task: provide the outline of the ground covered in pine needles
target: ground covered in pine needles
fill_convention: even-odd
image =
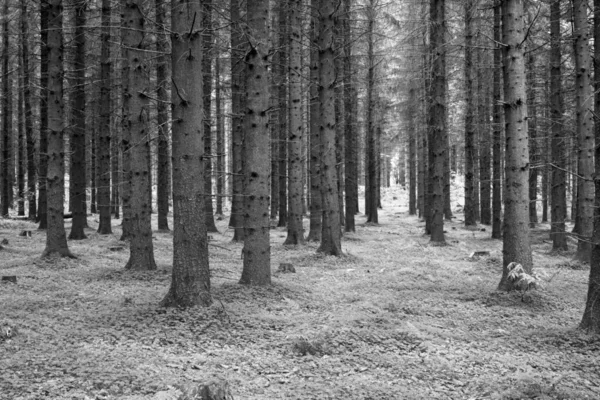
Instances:
[[[87,240],[69,243],[77,259],[40,260],[46,236],[26,222],[0,220],[0,238],[9,240],[0,251],[0,276],[17,276],[17,283],[0,283],[0,399],[177,399],[182,389],[214,379],[227,381],[236,399],[600,399],[600,338],[577,330],[585,300],[588,269],[569,262],[572,254],[551,254],[547,225],[541,224],[533,233],[535,266],[544,279],[544,289],[526,294],[496,292],[501,273],[501,242],[490,238],[490,227],[465,230],[460,213],[447,227],[447,247],[432,247],[423,233],[423,223],[406,213],[406,194],[398,187],[385,193],[379,225],[368,225],[362,216],[357,217],[357,232],[344,236],[344,258],[317,256],[315,243],[300,247],[283,246],[286,230],[272,229],[272,267],[275,272],[280,263],[292,263],[297,273],[273,273],[273,286],[262,288],[245,287],[237,284],[241,271],[241,245],[231,243],[225,220],[219,221],[220,234],[212,234],[210,251],[214,304],[206,309],[175,310],[157,307],[170,285],[171,233],[154,232],[158,271],[145,273],[124,271],[128,245],[118,241],[119,234],[101,237],[90,228]],[[490,251],[489,256],[470,258],[472,251]],[[24,229],[32,230],[32,238],[17,236]]]

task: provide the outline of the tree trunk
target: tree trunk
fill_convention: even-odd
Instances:
[[[17,201],[18,205],[18,216],[25,216],[25,197],[26,199],[25,188],[26,151],[25,142],[24,116],[23,103],[24,100],[23,91],[24,86],[23,81],[23,61],[22,47],[20,47],[18,57],[18,86],[19,88],[17,98],[18,133],[17,140],[17,149],[18,161],[17,165],[18,197]]]
[[[474,43],[473,38],[473,14],[476,10],[476,6],[473,0],[465,0],[465,7],[465,94],[465,181],[464,216],[465,226],[473,226],[477,224],[476,219],[477,215],[476,208],[475,193],[476,189],[475,182],[475,139],[476,135],[474,117],[475,113],[474,96],[474,83],[473,48]]]
[[[579,180],[577,198],[578,235],[579,239],[575,259],[584,262],[589,262],[591,249],[590,238],[592,233],[593,225],[594,186],[592,179],[594,165],[594,149],[593,122],[592,118],[593,112],[593,98],[591,90],[590,71],[591,59],[590,59],[588,19],[587,14],[588,4],[587,0],[573,0],[573,18],[575,63],[576,128],[578,139],[578,174],[581,178]]]
[[[224,120],[222,106],[222,90],[220,57],[218,53],[215,62],[215,94],[216,130],[216,212],[222,219],[223,209],[223,205],[225,177],[225,168],[224,159],[225,155],[224,150]]]
[[[2,59],[2,91],[3,95],[2,104],[2,142],[0,147],[2,148],[2,157],[0,158],[1,174],[2,179],[0,183],[1,190],[0,199],[0,216],[5,217],[9,217],[9,208],[12,208],[12,180],[14,173],[14,169],[11,169],[13,155],[12,152],[13,147],[12,138],[12,74],[9,68],[9,60],[10,56],[9,51],[10,44],[9,37],[9,23],[10,19],[6,17],[3,22]],[[5,16],[9,15],[8,1],[4,2],[3,12]]]
[[[39,147],[38,200],[38,211],[37,218],[39,222],[38,229],[42,230],[47,228],[47,184],[46,180],[48,167],[48,71],[48,48],[47,44],[48,40],[48,16],[49,0],[44,0],[40,2],[40,38],[41,42],[40,49],[40,137]]]
[[[312,45],[310,51],[310,86],[309,90],[310,102],[310,119],[309,123],[310,135],[309,141],[310,195],[310,216],[308,241],[320,242],[322,230],[322,222],[323,212],[321,194],[321,136],[319,116],[320,109],[319,100],[319,87],[318,32],[318,15],[315,11],[311,16],[311,39]],[[318,0],[311,0],[311,8],[316,11],[318,4]]]
[[[430,133],[429,145],[433,156],[431,160],[432,164],[431,169],[432,173],[430,177],[432,186],[431,199],[431,236],[430,240],[432,244],[445,244],[444,229],[444,162],[446,157],[447,147],[446,114],[446,53],[445,36],[446,32],[445,15],[445,0],[430,0],[430,18],[431,22],[430,37],[432,64],[432,75],[431,80],[432,92],[429,117]]]
[[[232,92],[232,139],[231,143],[232,167],[233,172],[232,177],[232,197],[231,214],[229,224],[234,230],[233,242],[243,241],[244,237],[243,207],[244,201],[243,195],[244,175],[242,151],[243,151],[244,122],[245,104],[245,96],[246,80],[244,66],[245,48],[240,10],[242,0],[231,0],[230,13],[231,11],[231,70]]]
[[[147,93],[149,89],[148,52],[148,45],[145,33],[144,19],[142,10],[143,0],[129,0],[124,3],[123,18],[123,43],[126,57],[124,68],[127,75],[127,84],[124,88],[125,129],[128,133],[130,140],[130,186],[132,195],[130,199],[130,258],[125,268],[135,270],[153,270],[157,268],[154,258],[151,222],[151,207],[148,196],[150,183],[148,166],[149,162],[149,130],[148,111],[149,101]]]
[[[169,98],[167,90],[169,82],[168,64],[169,39],[166,27],[166,5],[164,0],[155,0],[157,39],[156,43],[158,55],[156,66],[157,88],[157,114],[158,134],[157,151],[158,155],[157,170],[157,199],[158,229],[162,231],[169,231],[168,219],[169,209],[169,200],[171,189],[171,167],[170,163],[168,130],[169,118]]]
[[[22,38],[21,42],[23,62],[23,87],[24,107],[25,129],[27,156],[27,188],[28,210],[28,216],[30,220],[35,221],[37,216],[36,176],[35,153],[35,139],[33,133],[33,124],[31,98],[31,76],[29,68],[29,43],[28,38],[29,32],[27,0],[21,0],[21,28]]]
[[[204,104],[203,102],[204,114],[204,136],[205,144],[204,159],[205,202],[205,213],[207,232],[218,232],[215,222],[214,217],[212,181],[212,163],[213,159],[212,146],[212,113],[211,109],[212,97],[212,62],[214,49],[214,35],[212,21],[212,9],[213,5],[212,0],[202,0],[203,6],[202,20],[204,53],[202,65],[203,88]]]
[[[355,215],[358,211],[357,202],[358,195],[357,184],[357,133],[355,125],[356,121],[356,91],[353,80],[352,55],[352,34],[350,20],[351,4],[351,0],[344,0],[343,5],[342,20],[343,50],[343,67],[344,71],[343,78],[345,122],[345,159],[344,157],[345,166],[344,170],[345,174],[345,201],[346,205],[345,222],[344,226],[346,232],[355,232]],[[317,95],[319,91],[314,91]]]
[[[366,172],[365,176],[367,181],[365,185],[365,212],[367,215],[367,222],[378,224],[378,204],[377,195],[378,191],[377,182],[377,159],[379,155],[377,151],[377,147],[376,130],[374,118],[375,110],[374,90],[375,80],[375,67],[376,69],[374,50],[374,29],[375,17],[374,0],[370,0],[366,7],[367,29],[366,33],[367,49],[367,59],[366,94],[365,103],[366,155]]]
[[[288,53],[289,39],[288,22],[287,18],[288,14],[288,4],[290,0],[281,0],[279,3],[279,63],[277,70],[279,81],[279,142],[278,159],[279,163],[278,167],[279,177],[279,196],[278,227],[286,227],[288,222],[287,187],[287,160],[288,118],[288,83],[287,79],[288,73]]]
[[[503,273],[498,289],[508,291],[513,289],[513,283],[508,278],[508,271],[507,267],[512,261],[522,265],[526,273],[531,273],[532,265],[532,259],[529,228],[529,200],[528,191],[529,157],[527,134],[527,116],[525,64],[523,47],[525,35],[523,0],[505,0],[503,4],[502,23],[502,41],[505,45],[503,52],[504,103],[506,138],[506,155],[505,172],[506,176],[505,211],[503,243]]]
[[[269,136],[268,115],[269,101],[268,58],[269,0],[256,0],[247,3],[247,22],[245,26],[245,36],[248,41],[248,51],[245,58],[247,93],[248,93],[244,119],[245,136],[243,152],[244,157],[244,222],[245,234],[243,252],[243,269],[240,283],[254,285],[267,285],[271,283],[270,255],[269,197],[270,161],[265,155],[269,148]]]
[[[273,111],[269,113],[269,117],[271,144],[270,148],[271,166],[271,194],[270,219],[276,219],[279,211],[279,138],[280,134],[279,123],[279,111]],[[275,51],[272,57],[272,69],[269,77],[270,87],[270,102],[272,110],[279,110],[279,78],[276,67],[280,65],[280,51]],[[279,29],[270,29],[270,46],[274,48],[279,39]],[[271,10],[271,27],[277,26],[279,15],[275,8]]]
[[[408,97],[409,95],[409,101],[407,109],[407,125],[409,148],[409,159],[408,163],[409,181],[409,215],[417,215],[417,170],[417,139],[415,121],[415,113],[416,109],[415,105],[417,100],[414,86],[410,87]]]
[[[502,237],[502,137],[502,125],[503,114],[501,102],[502,98],[501,85],[501,59],[502,53],[500,45],[501,35],[501,7],[499,3],[494,6],[494,39],[496,43],[496,48],[494,49],[493,90],[493,147],[492,162],[493,166],[492,175],[492,238],[499,239]]]
[[[596,146],[595,153],[595,197],[594,212],[593,231],[591,251],[589,282],[586,304],[582,320],[580,324],[580,328],[596,333],[600,333],[600,148]],[[595,46],[594,53],[594,77],[595,99],[596,111],[600,106],[600,62],[600,46]],[[593,6],[594,14],[594,43],[600,41],[600,0],[594,0]],[[595,139],[596,143],[600,143],[600,125],[596,116],[595,135]],[[554,1],[559,4],[559,0]],[[553,2],[551,6],[555,6]]]
[[[202,69],[203,46],[202,39],[202,25],[195,20],[202,14],[202,6],[200,1],[184,2],[177,0],[171,0],[171,27],[172,49],[171,53],[172,67],[172,88],[171,92],[173,116],[172,146],[173,158],[173,199],[174,203],[173,234],[173,267],[171,287],[160,305],[170,307],[189,307],[197,305],[207,306],[211,304],[208,247],[204,201],[204,181],[197,178],[203,176],[203,157],[204,149],[202,103],[203,105],[203,79],[196,79],[196,72]]]
[[[301,76],[301,33],[302,19],[301,0],[289,0],[290,37],[289,76],[290,104],[289,134],[288,141],[288,217],[286,245],[293,245],[304,244],[304,239],[302,200],[303,185],[302,178],[302,147],[303,135],[301,97],[302,97]]]
[[[526,64],[528,75],[528,103],[529,116],[528,120],[530,155],[530,162],[532,166],[529,173],[529,215],[530,227],[533,228],[538,223],[537,206],[538,177],[539,157],[537,142],[537,111],[536,100],[535,77],[535,59],[532,53],[529,53]]]
[[[72,0],[75,14],[75,30],[74,43],[75,47],[73,91],[70,96],[71,106],[71,122],[70,126],[71,134],[71,160],[70,183],[73,195],[73,203],[71,207],[73,215],[72,226],[69,239],[77,240],[86,239],[84,229],[87,225],[86,178],[86,104],[85,93],[86,87],[85,72],[86,68],[85,57],[86,44],[85,37],[86,14],[87,3],[79,0]]]
[[[333,47],[333,34],[336,5],[326,0],[318,0],[319,20],[319,31],[318,35],[319,55],[319,101],[320,105],[319,116],[322,148],[321,167],[322,184],[321,190],[323,205],[322,236],[318,251],[327,255],[342,256],[341,243],[341,229],[340,225],[335,163],[335,112],[334,108],[335,84],[335,53]]]
[[[74,257],[68,248],[63,216],[64,212],[64,183],[65,167],[64,156],[65,152],[63,139],[64,135],[63,70],[63,34],[62,30],[63,10],[62,0],[51,0],[47,2],[48,34],[47,46],[48,56],[48,155],[47,188],[47,227],[46,246],[41,257],[46,257],[52,254],[57,254],[64,257]]]
[[[479,177],[480,184],[479,188],[480,208],[480,223],[487,225],[491,224],[491,203],[490,150],[489,113],[488,105],[490,100],[488,95],[486,74],[487,70],[484,66],[487,62],[484,52],[484,50],[479,50],[478,89],[478,98],[479,96],[478,109],[479,143]]]

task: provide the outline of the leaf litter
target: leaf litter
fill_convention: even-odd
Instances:
[[[543,290],[531,291],[526,302],[520,293],[500,293],[495,290],[501,274],[501,241],[489,240],[489,232],[462,228],[460,217],[447,224],[447,247],[430,246],[417,218],[406,214],[406,194],[400,187],[385,191],[380,225],[364,224],[364,217],[358,216],[356,233],[348,234],[342,245],[345,257],[337,258],[316,254],[317,243],[283,247],[284,231],[272,230],[273,285],[262,289],[236,284],[241,271],[241,244],[231,243],[232,233],[219,221],[222,234],[214,234],[210,251],[213,305],[207,308],[165,309],[157,306],[170,284],[171,234],[155,231],[155,249],[158,272],[133,272],[123,270],[129,252],[110,250],[127,244],[118,241],[118,233],[69,243],[78,259],[39,260],[45,237],[25,222],[0,224],[0,238],[8,238],[10,243],[0,254],[0,274],[18,276],[18,284],[0,283],[0,399],[179,399],[179,388],[219,379],[227,381],[236,399],[600,399],[600,338],[576,329],[583,311],[588,271],[584,266],[570,267],[571,253],[553,254],[547,241],[535,240],[533,262],[544,278]],[[276,273],[279,263],[292,263],[297,273]],[[33,230],[32,238],[17,236],[21,229]],[[474,251],[489,251],[489,256],[469,257]],[[539,224],[535,234],[547,232],[548,224]]]

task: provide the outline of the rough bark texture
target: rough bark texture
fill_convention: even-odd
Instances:
[[[46,182],[48,163],[48,79],[48,58],[49,56],[47,43],[48,41],[48,23],[49,1],[45,0],[40,2],[40,37],[41,41],[40,58],[40,129],[39,156],[38,183],[38,195],[37,219],[39,223],[38,229],[42,230],[47,228],[47,182]]]
[[[225,138],[225,134],[224,119],[222,103],[222,82],[220,56],[217,54],[215,62],[215,90],[216,136],[216,209],[216,214],[222,218],[223,210],[223,204],[225,180],[225,166],[224,162],[225,154],[224,146]]]
[[[311,38],[312,44],[310,52],[310,87],[309,91],[310,101],[310,116],[309,127],[310,131],[309,144],[310,194],[310,216],[308,241],[321,241],[323,210],[321,196],[321,142],[320,137],[321,133],[319,119],[319,84],[318,49],[317,45],[318,37],[318,16],[315,11],[312,16],[311,27]],[[311,9],[316,10],[318,0],[311,0]]]
[[[201,26],[197,20],[202,11],[201,0],[184,1],[180,0],[171,0],[172,78],[173,83],[171,92],[173,116],[172,141],[173,161],[173,198],[174,202],[173,237],[173,268],[171,286],[161,305],[166,306],[191,307],[197,305],[208,306],[212,301],[210,294],[210,278],[207,233],[204,215],[204,181],[197,178],[204,175],[202,157],[204,156],[203,119],[202,107],[203,101],[203,81],[197,78],[196,72],[201,69],[203,53]]]
[[[62,27],[63,9],[61,0],[49,0],[48,5],[48,39],[47,43],[48,51],[48,158],[47,185],[47,227],[46,246],[41,257],[57,254],[61,256],[73,257],[68,248],[63,216],[64,212],[64,177],[65,173],[64,146],[63,140],[64,134],[63,67],[63,44]]]
[[[212,20],[212,0],[203,0],[203,9],[202,18],[204,55],[202,61],[203,92],[204,100],[203,104],[204,114],[204,125],[205,155],[203,159],[205,164],[204,169],[205,193],[205,213],[207,232],[218,232],[215,222],[214,217],[212,181],[212,164],[213,160],[212,141],[212,114],[211,110],[212,96],[212,62],[214,50],[214,36]]]
[[[229,224],[234,230],[233,241],[242,241],[244,237],[243,210],[243,160],[242,156],[243,144],[243,118],[245,110],[245,71],[244,67],[245,43],[243,39],[243,30],[241,25],[242,21],[241,16],[241,0],[231,0],[230,13],[231,11],[231,45],[232,49],[231,64],[232,98],[232,138],[231,142],[232,184],[232,195],[231,214]]]
[[[87,238],[84,229],[87,225],[86,178],[86,124],[85,73],[85,52],[86,48],[85,33],[87,3],[79,0],[72,0],[75,14],[75,34],[74,38],[75,54],[73,65],[74,69],[73,90],[70,96],[71,108],[70,138],[71,142],[71,160],[70,183],[72,191],[72,200],[71,209],[73,214],[71,231],[68,239],[79,240]]]
[[[11,172],[13,143],[12,142],[12,106],[11,102],[12,94],[12,74],[9,68],[9,48],[10,44],[9,29],[9,18],[4,18],[2,25],[3,36],[2,37],[2,133],[0,146],[2,150],[0,161],[1,170],[0,195],[0,216],[8,218],[9,208],[12,208],[12,180],[11,178],[14,174],[14,168]],[[9,15],[8,1],[4,1],[3,12],[5,16]]]
[[[596,333],[600,333],[600,148],[596,146],[595,153],[595,196],[593,230],[591,250],[590,269],[588,289],[586,304],[582,320],[580,324],[580,328]],[[594,50],[594,77],[595,99],[596,110],[600,109],[600,46],[596,46]],[[594,40],[597,44],[600,40],[600,0],[594,0],[593,6],[594,14]],[[600,124],[596,116],[595,135],[596,143],[600,143]],[[559,0],[555,1],[559,4]]]
[[[268,74],[269,0],[256,0],[247,3],[247,22],[245,26],[245,36],[248,41],[248,51],[245,58],[247,103],[245,109],[245,118],[244,123],[245,133],[243,153],[244,157],[244,222],[245,234],[243,252],[243,269],[240,283],[254,285],[266,285],[271,283],[269,228],[269,212],[270,198],[269,194],[270,168],[270,159],[264,155],[268,151],[270,139],[268,121],[269,95]]]
[[[31,221],[35,220],[37,216],[37,209],[36,182],[37,178],[35,160],[35,139],[33,133],[33,124],[31,98],[31,78],[29,62],[29,42],[27,37],[29,34],[28,10],[27,1],[21,1],[21,30],[22,38],[21,42],[23,62],[23,86],[25,129],[27,160],[27,189],[28,209],[28,216]]]
[[[358,211],[357,202],[358,195],[357,176],[357,158],[358,154],[357,147],[358,142],[357,138],[356,121],[356,91],[353,80],[352,55],[352,33],[350,23],[351,0],[344,0],[341,19],[343,40],[343,67],[344,71],[343,80],[344,100],[345,122],[345,156],[344,158],[345,166],[344,170],[345,174],[345,198],[346,208],[344,228],[346,232],[355,232],[355,215]]]
[[[366,181],[365,188],[365,212],[367,216],[367,222],[374,223],[378,223],[378,204],[377,195],[378,191],[377,180],[378,169],[377,168],[377,161],[379,154],[377,150],[376,125],[374,120],[375,114],[375,101],[374,97],[375,75],[374,32],[375,16],[374,1],[370,0],[366,7],[367,28],[366,32],[367,50],[367,56],[366,60],[367,64],[365,108],[366,152],[365,156],[366,172],[365,177]]]
[[[322,236],[318,251],[328,255],[342,256],[341,243],[341,228],[340,224],[335,162],[335,118],[334,101],[335,71],[333,41],[334,20],[336,9],[335,4],[326,0],[319,0],[319,32],[318,36],[319,54],[319,98],[320,108],[319,113],[321,142],[322,146],[321,168],[322,184],[321,189],[323,206]]]
[[[157,150],[158,154],[157,173],[157,202],[158,230],[169,231],[168,219],[169,209],[169,200],[171,189],[171,167],[169,149],[168,126],[169,121],[168,96],[167,88],[169,83],[168,64],[168,53],[169,49],[168,36],[166,29],[166,5],[164,0],[155,0],[156,17],[157,39],[156,46],[159,54],[157,58],[156,68],[157,84],[156,94],[157,98],[157,115],[158,135]]]
[[[149,83],[148,56],[148,44],[145,37],[145,19],[142,12],[142,5],[144,0],[132,0],[125,2],[123,12],[124,19],[123,34],[123,43],[125,50],[126,60],[127,85],[124,98],[126,114],[124,114],[125,128],[129,133],[132,145],[130,149],[130,186],[132,195],[130,201],[130,226],[131,230],[130,249],[130,258],[125,268],[136,270],[156,270],[156,264],[154,259],[151,224],[151,207],[149,196],[145,195],[149,192],[149,131],[148,111],[149,101],[147,94]]]
[[[530,227],[534,227],[538,222],[537,207],[538,175],[538,168],[540,163],[537,137],[538,121],[537,116],[535,70],[535,60],[533,53],[529,53],[526,63],[527,73],[527,81],[528,121],[529,136],[530,158],[530,163],[532,167],[529,172],[529,213]]]
[[[303,185],[302,178],[302,145],[303,135],[301,97],[302,99],[301,74],[301,31],[302,19],[301,0],[289,0],[290,36],[289,79],[290,101],[289,131],[288,142],[288,213],[287,236],[284,244],[291,245],[304,244],[304,238],[302,200]]]
[[[465,179],[464,218],[466,227],[476,225],[476,218],[477,214],[475,196],[476,187],[475,184],[475,139],[476,135],[474,118],[475,114],[474,93],[474,83],[473,48],[474,43],[473,38],[473,14],[475,10],[475,5],[473,0],[465,0],[465,68],[464,70],[465,76]]]
[[[478,50],[478,57],[479,63],[478,72],[478,111],[479,151],[479,174],[480,222],[488,226],[491,222],[491,202],[490,149],[491,141],[490,143],[489,118],[489,100],[487,85],[489,81],[486,76],[488,70],[483,66],[488,63],[483,50]]]
[[[22,48],[19,48],[18,61],[18,69],[19,73],[18,80],[18,87],[20,88],[17,92],[17,117],[18,123],[17,132],[17,179],[18,187],[17,204],[18,216],[25,216],[25,176],[26,158],[25,135],[24,123],[23,98],[23,78],[22,61],[23,59]]]
[[[578,140],[578,174],[581,178],[578,182],[577,205],[578,244],[575,259],[584,262],[590,262],[591,247],[590,240],[593,227],[594,186],[591,175],[594,171],[594,147],[595,143],[593,132],[594,127],[592,118],[593,114],[593,98],[591,90],[591,73],[590,68],[591,64],[589,42],[589,32],[587,12],[588,0],[573,0],[573,15],[575,66],[576,130]]]
[[[288,16],[288,6],[289,0],[282,0],[278,2],[279,8],[279,43],[278,47],[279,59],[279,64],[277,68],[279,86],[279,117],[279,127],[278,172],[279,184],[278,182],[279,194],[278,227],[287,227],[288,219],[287,188],[287,162],[288,118],[289,114],[288,105],[288,51],[289,43]]]
[[[501,102],[502,97],[501,84],[501,60],[502,52],[500,47],[501,33],[501,7],[499,3],[494,7],[494,39],[497,44],[494,50],[493,91],[493,141],[492,166],[492,238],[499,239],[502,237],[502,139],[503,114]]]
[[[502,41],[505,45],[503,50],[504,106],[506,141],[506,153],[505,172],[506,176],[505,211],[503,243],[503,273],[498,289],[508,291],[513,289],[512,283],[508,278],[508,264],[515,262],[522,265],[525,271],[530,273],[532,268],[532,260],[529,227],[529,203],[528,188],[529,158],[527,128],[526,81],[525,73],[524,46],[525,34],[523,0],[505,0],[503,4],[502,23]]]
[[[408,166],[409,182],[409,215],[416,215],[417,211],[417,170],[417,145],[416,143],[417,139],[416,135],[415,116],[416,91],[414,87],[409,88],[409,105],[407,109],[407,118],[408,124],[407,128],[408,132],[409,150],[408,148],[409,156]]]

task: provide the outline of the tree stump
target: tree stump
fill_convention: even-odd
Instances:
[[[278,272],[289,273],[296,273],[295,267],[290,263],[280,263],[278,270]]]

